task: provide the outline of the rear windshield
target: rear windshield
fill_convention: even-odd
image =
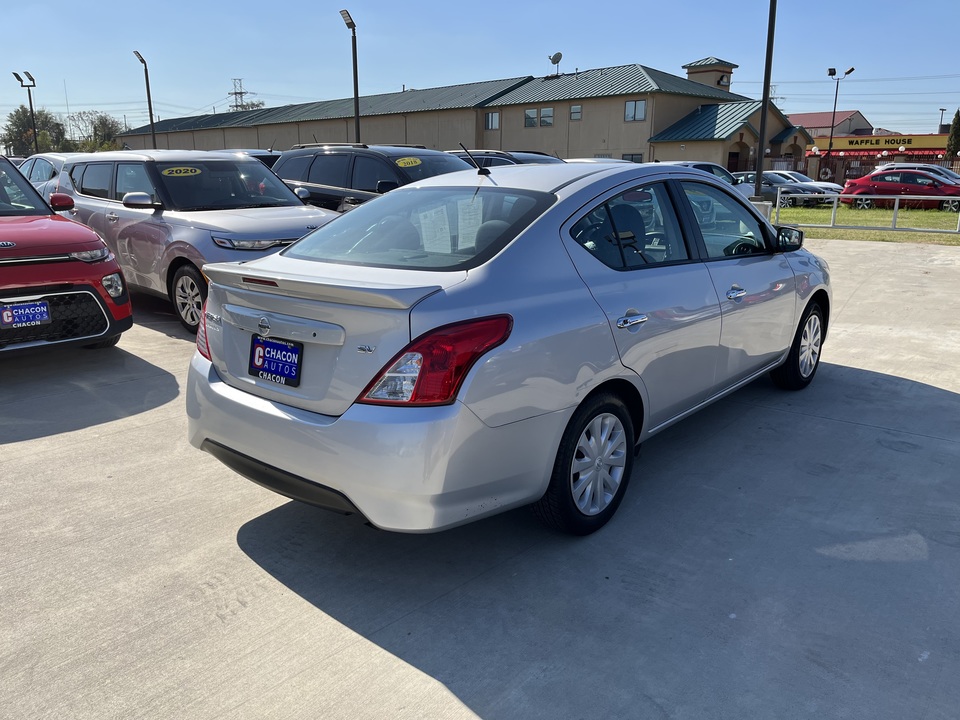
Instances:
[[[50,215],[51,210],[32,186],[15,167],[7,163],[0,163],[0,216]]]
[[[494,255],[556,200],[552,194],[496,188],[452,187],[395,190],[360,206],[307,235],[282,252],[285,256],[315,261],[376,267],[444,271],[463,270],[478,266]]]
[[[170,209],[185,211],[216,210],[259,207],[302,206],[302,202],[272,171],[259,161],[251,159],[243,161],[210,160],[156,163],[158,179],[171,205]]]

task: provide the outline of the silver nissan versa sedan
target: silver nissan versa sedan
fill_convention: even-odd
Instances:
[[[802,248],[802,231],[769,225],[733,187],[699,170],[663,164],[597,164],[510,165],[448,174],[397,189],[338,218],[276,254],[249,262],[205,265],[210,288],[188,377],[189,440],[247,478],[290,498],[361,516],[378,528],[409,532],[436,531],[531,503],[537,516],[553,528],[581,535],[600,529],[614,514],[628,486],[639,442],[766,373],[784,389],[800,390],[816,373],[832,305],[827,263]],[[711,213],[693,211],[709,203]]]

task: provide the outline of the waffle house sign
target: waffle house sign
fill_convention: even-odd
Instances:
[[[934,155],[945,152],[948,135],[943,134],[935,135],[879,135],[834,137],[832,145],[833,154],[839,153],[863,155],[887,152],[888,156],[892,154],[917,155]],[[820,154],[826,153],[829,140],[820,136],[816,142],[807,146],[808,152],[812,152],[814,147],[818,147]]]

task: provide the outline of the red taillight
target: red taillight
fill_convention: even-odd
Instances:
[[[414,405],[441,405],[453,402],[466,375],[475,362],[485,353],[506,341],[512,329],[512,317],[501,315],[448,325],[429,332],[415,340],[391,360],[361,394],[357,403],[409,406]]]
[[[196,338],[196,346],[199,353],[208,360],[212,360],[207,340],[206,331],[206,301],[202,308],[200,321],[198,326]]]

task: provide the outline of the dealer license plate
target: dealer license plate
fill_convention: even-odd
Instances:
[[[44,301],[35,301],[4,305],[0,305],[0,329],[14,329],[49,324],[51,320],[48,303]]]
[[[303,344],[295,342],[253,335],[251,342],[251,348],[249,362],[249,374],[263,380],[290,387],[298,387],[300,383],[300,375],[303,357]]]

